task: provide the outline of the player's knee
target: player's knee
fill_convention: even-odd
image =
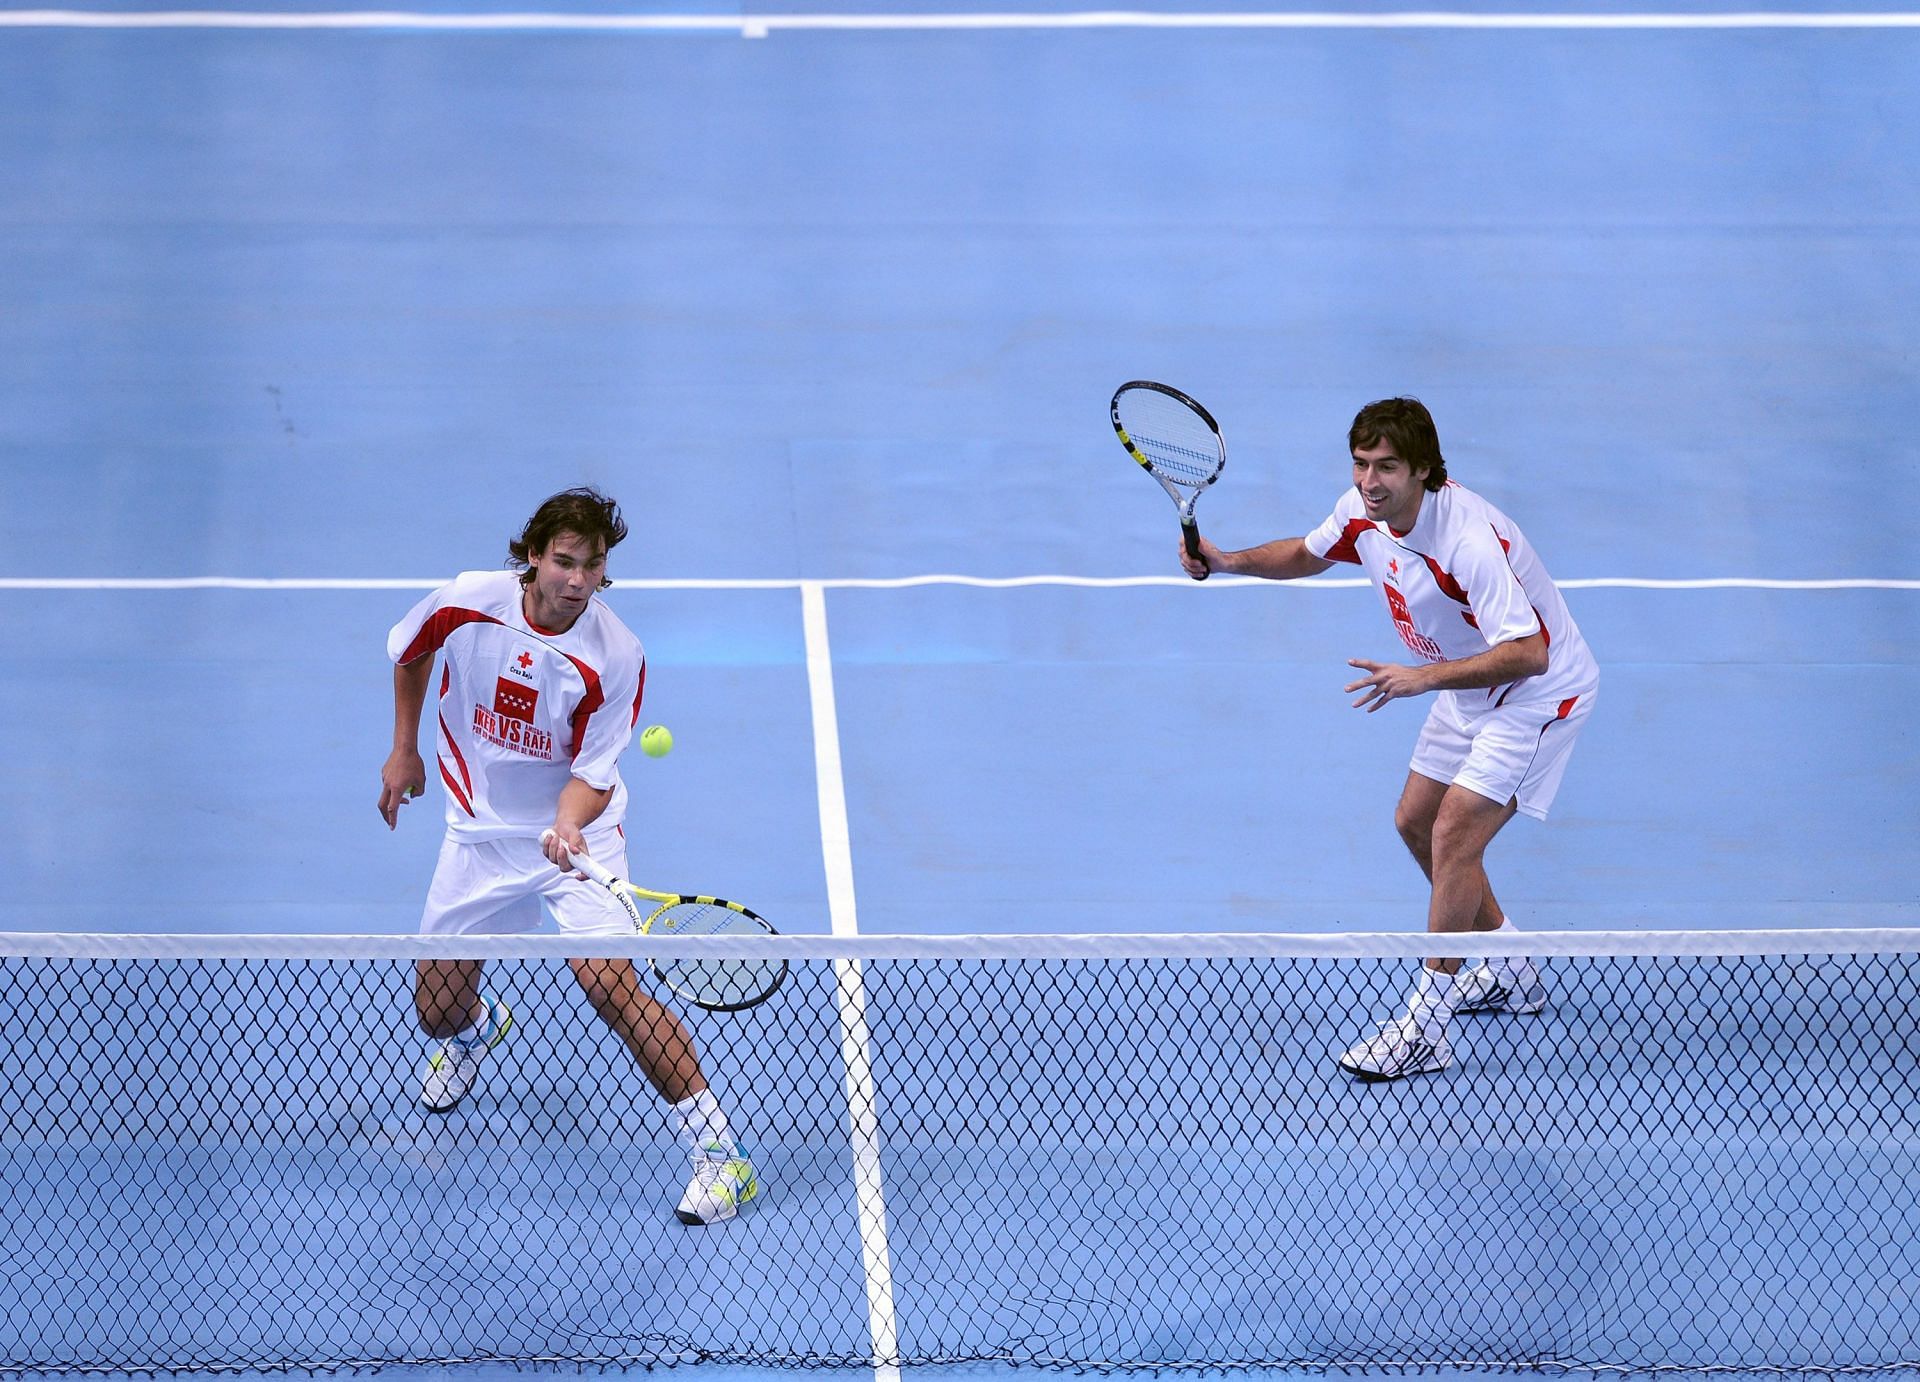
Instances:
[[[1434,821],[1431,830],[1430,858],[1436,871],[1441,871],[1453,866],[1479,867],[1488,841],[1478,824],[1443,811]]]
[[[576,980],[583,993],[596,1009],[605,1009],[613,1002],[613,988],[600,973],[589,969],[582,968],[575,971]]]
[[[632,988],[631,983],[626,981],[616,962],[576,961],[572,966],[577,983],[594,1008],[603,1014],[618,1010]]]
[[[1435,814],[1432,831],[1433,862],[1437,870],[1453,864],[1478,866],[1488,846],[1514,812],[1515,805],[1510,799],[1504,807],[1493,800],[1476,792],[1456,786],[1443,800]]]
[[[1395,828],[1411,853],[1423,862],[1431,858],[1434,822],[1431,816],[1412,809],[1403,801],[1395,810]]]

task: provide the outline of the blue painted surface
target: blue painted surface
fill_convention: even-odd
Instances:
[[[1104,401],[1121,379],[1157,375],[1194,390],[1223,418],[1232,455],[1201,522],[1229,546],[1310,528],[1344,483],[1344,426],[1366,398],[1404,390],[1433,405],[1456,473],[1516,516],[1558,576],[1912,577],[1920,471],[1912,456],[1915,203],[1920,38],[1911,33],[1101,32],[680,36],[6,31],[0,49],[0,506],[10,523],[0,576],[438,576],[489,563],[539,496],[582,479],[613,489],[637,521],[615,578],[1170,573],[1171,515],[1107,435]],[[1393,648],[1368,592],[1210,589],[828,592],[861,925],[871,931],[1415,928],[1424,896],[1390,826],[1418,708],[1348,711],[1345,660]],[[4,592],[0,695],[16,726],[0,831],[0,925],[19,930],[398,932],[412,928],[439,831],[424,803],[389,837],[372,811],[390,716],[381,641],[410,592]],[[1516,824],[1491,856],[1500,895],[1534,929],[1916,923],[1916,593],[1583,591],[1569,598],[1604,667],[1604,692],[1549,825]],[[794,932],[827,927],[798,593],[614,590],[652,655],[647,715],[675,728],[673,757],[629,760],[635,854],[660,881],[742,895]],[[1754,1270],[1717,1227],[1785,1183],[1863,1224],[1894,1203],[1828,1184],[1799,1131],[1734,1157],[1745,1181],[1667,1148],[1674,1225],[1713,1270]],[[956,1166],[898,1127],[902,1264],[937,1281],[949,1204],[1013,1174],[993,1158]],[[1384,1207],[1479,1176],[1556,1205],[1578,1156],[1464,1165],[1382,1152],[1361,1169]],[[1685,1264],[1631,1265],[1650,1224],[1629,1215],[1514,1250],[1514,1274],[1593,1249],[1648,1298],[1686,1291]],[[770,1200],[754,1241],[771,1254],[848,1226],[820,1203]],[[230,1172],[248,1196],[276,1176],[324,1204],[330,1174],[298,1159]],[[1886,1279],[1840,1332],[1910,1315],[1912,1283]],[[1865,1184],[1911,1182],[1910,1128],[1860,1165]],[[1514,1309],[1564,1320],[1598,1306],[1528,1290]],[[1117,1178],[1114,1221],[1191,1203],[1125,1201],[1143,1182]],[[937,1292],[902,1314],[910,1335],[939,1328]],[[1141,1328],[1177,1347],[1194,1321],[1172,1311]],[[1287,1039],[1323,1075],[1326,1030]],[[1312,1154],[1261,1163],[1320,1186]],[[1332,1317],[1295,1321],[1309,1344],[1348,1327]],[[819,1180],[782,1165],[783,1195]],[[60,862],[80,839],[85,882]]]

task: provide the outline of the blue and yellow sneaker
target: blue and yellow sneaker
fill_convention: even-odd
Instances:
[[[422,1088],[421,1102],[428,1110],[438,1113],[450,1112],[471,1089],[483,1057],[504,1039],[514,1023],[511,1011],[504,1002],[492,999],[488,1002],[489,1028],[484,1036],[448,1038],[429,1060]]]
[[[742,1150],[724,1143],[709,1142],[692,1156],[693,1176],[676,1211],[677,1218],[684,1224],[698,1226],[714,1224],[734,1217],[742,1206],[757,1194],[758,1186],[752,1165]]]

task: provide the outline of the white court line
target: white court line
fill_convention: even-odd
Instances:
[[[774,31],[1163,29],[1749,30],[1754,29],[1884,29],[1920,27],[1920,13],[1761,11],[1717,13],[1634,12],[1478,13],[1425,11],[1370,14],[1323,12],[1168,13],[1141,11],[1093,11],[1058,13],[992,12],[917,14],[591,14],[559,12],[469,13],[438,14],[402,11],[323,11],[280,13],[251,11],[191,10],[112,12],[63,9],[0,11],[0,27],[158,29],[400,29],[456,31],[709,31],[762,39]]]
[[[1179,576],[1083,577],[1053,573],[1011,577],[979,577],[956,574],[927,574],[888,578],[619,578],[613,590],[764,590],[899,589],[934,586],[1004,589],[1051,586],[1105,589],[1152,587],[1207,589],[1259,587],[1306,591],[1367,588],[1365,577],[1316,578],[1278,583],[1246,577],[1217,577],[1203,583]],[[363,590],[432,590],[452,579],[450,575],[436,578],[73,577],[69,578],[0,577],[0,590],[47,591],[149,591],[213,589],[358,591]],[[1874,589],[1920,591],[1920,578],[1810,578],[1710,577],[1694,578],[1593,577],[1556,581],[1561,589],[1613,588],[1662,590],[1756,589],[1810,591]]]
[[[898,1382],[900,1373],[878,1124],[877,1098],[873,1077],[862,958],[834,959],[856,1202],[866,1279],[870,1338],[875,1382]],[[805,649],[812,715],[819,814],[832,935],[839,938],[858,935],[848,819],[824,595],[819,582],[801,584]]]

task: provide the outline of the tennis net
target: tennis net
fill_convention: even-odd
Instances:
[[[1090,1368],[1425,1366],[1715,1371],[1906,1371],[1920,1356],[1920,931],[1530,935],[1477,948],[1539,955],[1552,1000],[1539,1016],[1455,1018],[1451,1069],[1405,1081],[1362,1085],[1333,1064],[1336,1052],[1398,1010],[1427,937],[1196,936],[642,940],[0,936],[1,1373],[353,1368],[402,1363],[876,1365],[986,1360]],[[756,1165],[762,1191],[736,1220],[698,1230],[674,1221],[687,1165],[659,1101],[585,1001],[563,957],[735,956],[744,948],[785,954],[793,970],[773,1000],[741,1014],[685,1013],[707,1071]],[[516,1021],[464,1103],[442,1116],[418,1104],[427,1044],[413,1024],[416,962],[486,958],[488,990],[510,1002]]]

